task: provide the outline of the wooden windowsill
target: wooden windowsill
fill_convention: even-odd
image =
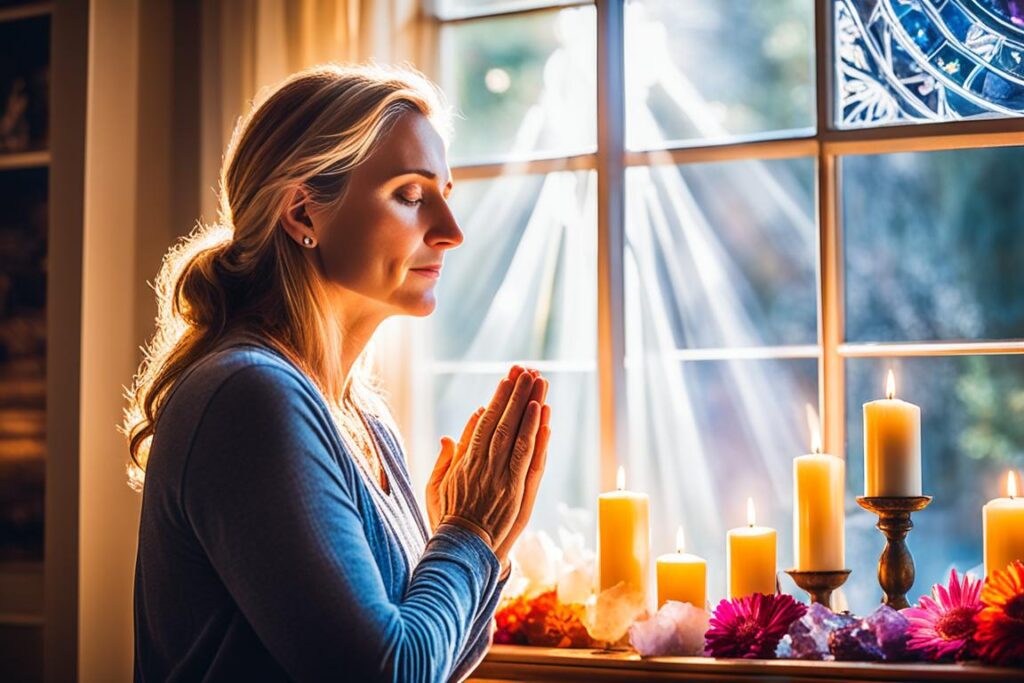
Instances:
[[[794,660],[721,660],[699,657],[672,657],[643,659],[634,654],[583,649],[562,649],[501,645],[495,645],[469,680],[481,683],[488,681],[572,681],[675,680],[726,681],[762,679],[776,682],[789,681],[804,683],[835,681],[957,681],[969,682],[998,681],[1024,681],[1024,670],[987,667],[975,664],[881,664],[846,662],[813,662]]]

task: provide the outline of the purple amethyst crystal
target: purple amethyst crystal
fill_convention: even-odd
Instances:
[[[886,661],[906,661],[913,658],[907,647],[909,620],[898,611],[884,604],[881,605],[870,615],[865,620],[870,628],[874,631],[877,641]]]
[[[878,643],[874,630],[871,629],[866,620],[859,620],[851,624],[839,628],[831,632],[829,636],[829,649],[836,660],[845,661],[883,661],[884,655]]]
[[[829,634],[836,629],[856,622],[856,619],[846,614],[837,614],[822,605],[815,603],[809,607],[806,615],[792,624],[787,635],[780,644],[777,655],[782,658],[816,660],[831,659],[829,647]]]

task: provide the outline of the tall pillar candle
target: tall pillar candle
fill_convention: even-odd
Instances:
[[[706,562],[703,558],[684,552],[684,539],[682,527],[677,531],[676,552],[662,555],[657,558],[656,565],[657,587],[657,607],[659,608],[670,600],[692,604],[701,609],[705,609],[706,599],[706,581],[707,571]]]
[[[983,508],[983,528],[985,571],[986,576],[991,576],[995,571],[1004,569],[1015,560],[1024,561],[1024,498],[1018,498],[1016,474],[1012,471],[1007,474],[1007,496],[989,501]]]
[[[649,566],[649,503],[647,495],[626,490],[624,470],[620,466],[617,478],[617,490],[600,494],[598,504],[598,553],[599,557],[598,580],[600,590],[611,588],[621,581],[646,595]]]
[[[822,453],[816,427],[812,425],[812,453],[795,458],[793,467],[794,479],[794,558],[797,571],[832,571],[845,569],[845,516],[844,506],[845,462],[836,456]]]
[[[748,526],[729,530],[727,536],[728,598],[737,598],[756,593],[774,594],[776,590],[776,547],[777,535],[775,529],[756,526],[755,512],[752,498],[748,498],[747,505]]]
[[[865,461],[865,497],[915,497],[922,496],[920,408],[916,405],[895,398],[895,379],[890,369],[887,379],[886,398],[863,404]]]

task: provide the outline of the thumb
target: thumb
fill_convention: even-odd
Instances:
[[[446,436],[441,438],[441,448],[430,477],[428,486],[435,487],[439,485],[450,466],[455,452],[455,442],[450,438]]]

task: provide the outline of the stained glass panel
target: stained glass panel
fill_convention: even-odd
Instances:
[[[835,0],[833,7],[836,69],[836,126],[842,128],[994,117],[1020,116],[1024,108],[1024,3],[1014,0]]]

